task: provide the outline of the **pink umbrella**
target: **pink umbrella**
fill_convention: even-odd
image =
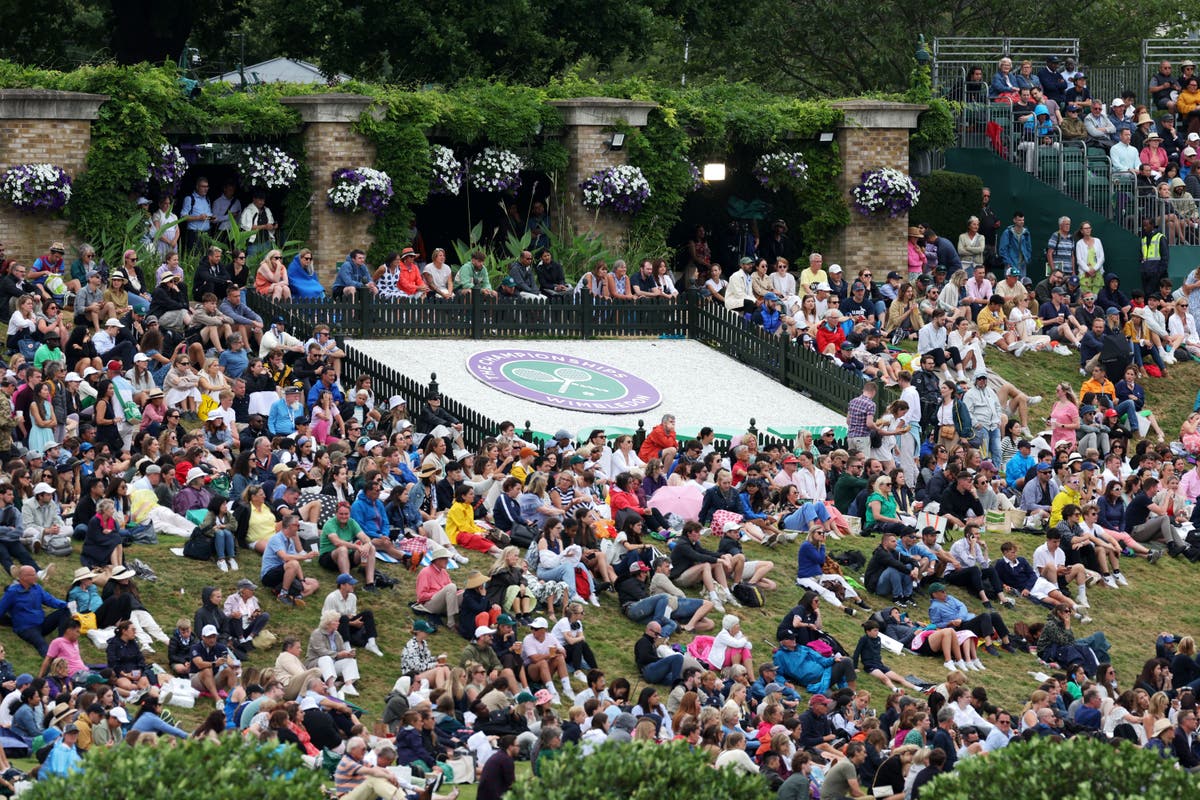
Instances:
[[[647,503],[648,507],[657,510],[665,516],[673,513],[686,520],[697,520],[703,501],[703,493],[697,488],[693,486],[664,486],[656,491]]]

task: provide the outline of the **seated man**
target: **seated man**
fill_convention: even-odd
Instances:
[[[71,615],[65,602],[46,591],[39,583],[40,575],[33,566],[21,565],[16,574],[16,578],[6,589],[0,599],[0,621],[11,625],[15,634],[36,649],[39,655],[44,657],[50,647],[43,637],[53,631],[61,636]],[[43,609],[43,605],[55,609],[51,614],[47,615]]]
[[[262,559],[260,578],[263,585],[277,592],[278,599],[285,605],[303,607],[305,603],[304,598],[316,591],[319,586],[317,579],[305,577],[302,567],[303,562],[310,560],[318,555],[303,546],[299,536],[299,517],[293,514],[286,514],[281,523],[281,529],[268,540]]]
[[[976,634],[986,651],[995,656],[999,655],[994,645],[988,639],[993,638],[998,639],[1007,651],[1014,652],[1008,640],[1008,628],[1000,613],[995,611],[985,611],[981,615],[976,615],[969,611],[961,601],[947,593],[945,584],[938,582],[928,587],[932,598],[930,605],[930,623],[940,628],[950,628],[970,631]],[[969,664],[978,670],[982,667],[982,663],[976,658]]]
[[[571,293],[571,288],[567,285],[563,267],[559,262],[555,261],[549,249],[541,251],[539,263],[534,267],[541,294],[549,298],[559,297]]]
[[[522,656],[527,677],[530,681],[543,684],[557,700],[558,694],[554,687],[553,678],[556,674],[559,678],[565,698],[573,702],[576,697],[571,686],[563,648],[558,645],[556,638],[548,636],[549,625],[544,617],[537,617],[530,624],[530,632],[522,642]]]
[[[351,575],[343,573],[336,579],[337,588],[326,596],[321,613],[339,613],[338,632],[346,642],[355,647],[361,647],[382,658],[383,654],[377,643],[377,630],[374,616],[371,610],[365,609],[360,612],[357,608],[357,597],[353,587],[358,583]]]
[[[1087,572],[1082,564],[1067,565],[1065,555],[1061,547],[1061,534],[1056,528],[1047,530],[1045,542],[1034,551],[1033,567],[1043,578],[1054,583],[1061,589],[1065,589],[1073,581],[1077,587],[1076,599],[1073,605],[1082,608],[1090,608],[1086,592]]]
[[[715,627],[715,622],[707,616],[715,607],[711,600],[700,598],[690,598],[670,580],[671,562],[666,557],[655,560],[652,567],[653,573],[649,585],[649,592],[651,596],[665,595],[674,598],[674,604],[668,603],[668,612],[671,620],[680,623],[679,627],[688,632],[703,632],[711,630]]]
[[[229,655],[228,649],[218,641],[218,631],[215,625],[207,625],[201,632],[200,640],[193,644],[191,656],[191,685],[197,690],[215,699],[219,707],[223,704],[218,694],[221,689],[231,691],[237,682],[237,670],[235,662]]]
[[[864,582],[868,589],[874,593],[886,597],[890,596],[894,604],[901,607],[915,605],[911,600],[914,582],[918,580],[920,576],[918,565],[915,559],[898,552],[896,535],[891,533],[883,533],[880,544],[873,553],[865,571]]]
[[[652,621],[646,626],[644,635],[635,643],[634,652],[635,661],[642,676],[649,683],[673,686],[681,678],[684,656],[680,653],[672,653],[668,655],[661,655],[658,646],[660,641],[665,641],[662,629],[658,622]],[[565,664],[563,668],[565,675]]]
[[[1065,342],[1077,347],[1085,329],[1073,315],[1068,302],[1068,290],[1066,286],[1056,285],[1051,289],[1051,299],[1040,306],[1039,315],[1042,322],[1041,333],[1061,342]]]
[[[1001,544],[1002,558],[995,563],[996,571],[1006,590],[1018,593],[1023,597],[1045,603],[1062,604],[1074,609],[1075,605],[1058,587],[1056,582],[1048,580],[1037,573],[1025,558],[1019,556],[1016,543],[1007,541]]]
[[[343,501],[338,503],[335,516],[327,521],[321,530],[318,544],[319,564],[327,570],[340,574],[350,573],[352,567],[361,567],[366,581],[366,592],[375,591],[376,550],[371,540],[356,521],[351,518],[351,506],[349,502]]]
[[[707,594],[707,598],[719,610],[723,610],[723,602],[729,602],[733,599],[728,588],[730,578],[734,576],[734,563],[732,557],[715,553],[700,545],[701,527],[697,521],[687,521],[672,553],[670,579],[683,589],[702,584]]]
[[[1092,687],[1083,692],[1082,705],[1076,710],[1074,720],[1077,725],[1088,730],[1099,731],[1102,722],[1101,707],[1103,698],[1098,688]]]
[[[334,299],[348,298],[351,302],[356,301],[359,291],[368,292],[373,296],[378,295],[379,290],[372,278],[369,270],[366,265],[366,252],[356,248],[350,251],[347,258],[339,267],[332,286],[332,295]]]

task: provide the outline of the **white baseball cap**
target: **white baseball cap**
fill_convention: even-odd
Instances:
[[[201,637],[215,636],[219,635],[219,632],[215,625],[210,624],[204,626],[201,632]]]
[[[549,626],[547,620],[543,617],[539,616],[532,621],[529,627],[534,630],[539,629],[548,629]]]

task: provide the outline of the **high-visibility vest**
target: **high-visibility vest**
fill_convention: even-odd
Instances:
[[[1161,260],[1161,244],[1163,237],[1162,232],[1156,232],[1148,238],[1142,237],[1142,255],[1143,261],[1156,261]]]

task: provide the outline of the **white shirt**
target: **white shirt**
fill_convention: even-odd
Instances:
[[[1046,544],[1041,544],[1034,552],[1032,565],[1039,575],[1042,573],[1044,568],[1052,562],[1056,567],[1065,566],[1065,554],[1061,547],[1057,548],[1052,556]]]
[[[257,596],[253,595],[247,600],[243,599],[240,593],[235,591],[226,598],[223,606],[224,612],[227,616],[235,612],[240,612],[243,619],[248,620],[252,616],[255,611],[261,610]]]
[[[574,634],[581,635],[583,634],[582,626],[576,630],[572,631],[571,624],[565,616],[560,618],[552,628],[550,632],[551,636],[555,638],[559,647],[565,649],[567,644],[566,637],[566,633],[570,631]]]
[[[904,417],[905,421],[911,426],[919,425],[921,414],[921,406],[920,397],[918,392],[911,384],[902,390],[900,397],[908,406],[908,410]]]
[[[826,484],[826,478],[823,471],[814,467],[810,471],[803,468],[798,469],[796,473],[800,487],[801,497],[808,498],[814,501],[823,503],[827,499]]]
[[[357,597],[355,592],[349,592],[344,599],[339,591],[335,589],[328,594],[323,602],[322,614],[334,612],[342,616],[354,617],[357,613]]]

